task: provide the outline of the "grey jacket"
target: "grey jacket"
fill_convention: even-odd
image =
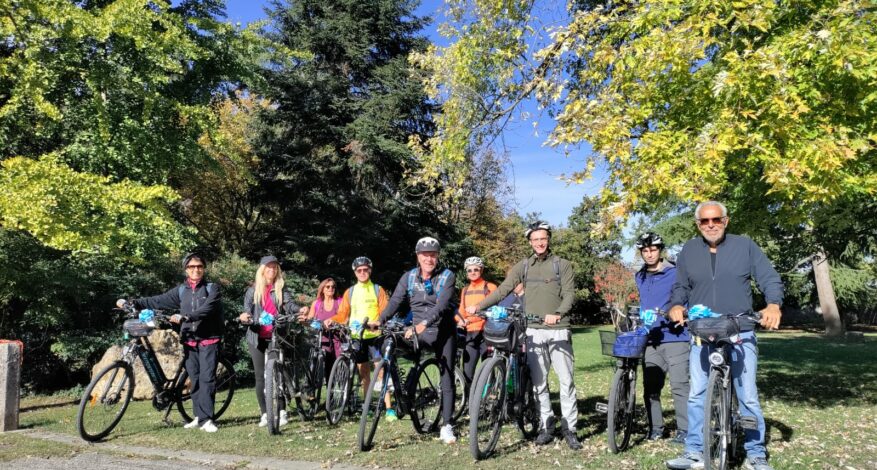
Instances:
[[[254,303],[254,295],[255,289],[251,286],[246,291],[244,295],[244,312],[249,313],[254,320],[254,324],[249,326],[246,332],[246,339],[249,345],[257,346],[259,339],[259,330],[258,319],[262,312],[262,308]],[[295,314],[301,307],[293,301],[294,297],[292,293],[289,289],[283,289],[283,305],[277,308],[284,314]],[[277,306],[277,297],[273,288],[271,291],[272,298]]]

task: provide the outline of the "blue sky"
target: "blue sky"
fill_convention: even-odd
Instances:
[[[559,179],[560,175],[572,173],[583,168],[589,146],[575,150],[567,157],[561,149],[555,149],[543,145],[547,133],[553,127],[551,119],[546,116],[540,116],[534,102],[523,103],[521,110],[534,118],[530,120],[513,122],[506,128],[502,138],[511,160],[507,175],[515,190],[514,207],[519,213],[540,212],[545,219],[554,225],[565,225],[573,208],[581,202],[583,196],[596,194],[603,185],[602,176],[598,174],[597,179],[580,185],[570,185]],[[262,0],[227,0],[227,14],[229,22],[245,24],[265,18],[264,7],[269,2]],[[442,4],[441,0],[425,0],[416,13],[440,19],[439,10]],[[435,32],[438,21],[434,21],[424,32],[430,39],[439,44],[446,42]],[[556,18],[557,12],[545,12],[544,18]],[[534,132],[533,119],[537,121],[538,136]]]

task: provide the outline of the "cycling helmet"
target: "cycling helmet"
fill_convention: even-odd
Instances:
[[[189,253],[184,256],[182,260],[182,268],[185,269],[190,261],[193,259],[197,259],[197,260],[201,261],[201,263],[206,265],[206,262],[202,255],[195,253]]]
[[[657,234],[653,232],[646,232],[638,237],[635,243],[635,249],[640,250],[649,246],[655,246],[659,248],[659,249],[663,249],[665,245],[661,237]]]
[[[539,230],[547,230],[550,239],[551,233],[551,226],[546,222],[539,220],[530,223],[525,232],[525,238],[529,239],[532,232]]]
[[[355,270],[359,267],[364,266],[368,266],[366,267],[372,268],[372,262],[369,258],[364,256],[359,257],[355,258],[352,264],[352,269]]]
[[[483,261],[480,257],[474,256],[466,259],[464,263],[464,269],[469,267],[470,266],[477,266],[483,268],[485,266]]]
[[[415,249],[415,253],[426,252],[440,252],[440,243],[435,238],[429,237],[424,237],[417,241]]]

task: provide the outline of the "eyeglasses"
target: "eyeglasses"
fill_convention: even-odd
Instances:
[[[533,242],[545,242],[549,240],[549,238],[547,237],[542,237],[538,238],[531,238],[530,241]]]
[[[713,217],[711,218],[702,218],[698,220],[699,226],[706,226],[711,223],[714,225],[724,225],[726,217]]]
[[[370,271],[370,268],[366,267],[356,268],[355,272],[360,273],[365,273]]]
[[[203,265],[187,265],[186,268],[188,271],[189,269],[196,270],[202,270],[206,267]]]
[[[466,269],[466,272],[469,273],[476,273],[481,272],[481,269],[479,268],[474,268],[470,269]]]
[[[323,288],[326,289],[335,289],[336,286],[334,285],[327,285]]]

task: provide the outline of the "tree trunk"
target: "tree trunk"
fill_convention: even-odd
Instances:
[[[813,269],[814,275],[820,307],[824,318],[826,331],[826,336],[840,336],[844,334],[844,325],[839,312],[830,276],[830,272],[828,259],[823,250],[821,250],[814,255],[813,262]]]

